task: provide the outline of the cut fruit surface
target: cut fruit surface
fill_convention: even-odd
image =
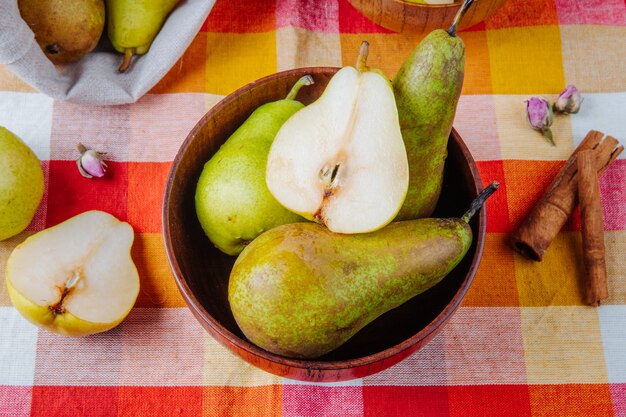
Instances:
[[[8,260],[6,269],[7,285],[14,305],[27,319],[52,331],[72,335],[81,335],[107,330],[120,322],[132,308],[139,292],[139,276],[130,254],[134,233],[130,225],[119,220],[107,213],[99,211],[88,211],[29,237],[13,251]]]
[[[292,211],[325,225],[332,231],[343,233],[358,233],[376,230],[393,220],[404,200],[408,186],[408,165],[406,152],[400,130],[395,100],[389,81],[378,72],[362,68],[344,67],[336,73],[319,99],[295,114],[281,127],[270,149],[266,171],[266,180],[269,190],[279,202]]]

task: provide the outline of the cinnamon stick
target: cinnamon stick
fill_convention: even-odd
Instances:
[[[578,181],[578,192],[582,227],[583,257],[585,268],[585,302],[592,306],[598,306],[600,301],[608,297],[608,289],[605,256],[604,234],[602,208],[597,172],[595,168],[595,158],[592,150],[584,150],[577,155]]]
[[[552,241],[563,227],[578,203],[578,180],[576,158],[581,151],[592,150],[594,157],[594,168],[599,176],[606,168],[624,149],[615,138],[608,136],[604,138],[604,133],[592,130],[587,135],[564,164],[542,197],[537,203],[512,236],[511,242],[515,250],[532,260],[541,261],[545,252]]]

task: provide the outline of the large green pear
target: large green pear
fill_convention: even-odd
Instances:
[[[265,175],[268,154],[277,132],[287,119],[305,106],[295,99],[300,87],[314,82],[310,76],[305,76],[298,81],[285,99],[264,104],[255,110],[250,116],[226,141],[204,166],[197,185],[195,195],[195,205],[198,218],[205,233],[217,248],[229,255],[238,255],[247,244],[264,231],[282,224],[305,221],[302,217],[286,209],[272,196],[266,184]]]
[[[465,47],[463,42],[456,34],[457,24],[471,3],[466,1],[460,10],[452,27],[447,31],[439,29],[431,32],[424,38],[405,60],[393,80],[393,86],[399,117],[402,135],[406,147],[409,164],[409,187],[404,203],[396,218],[398,220],[421,218],[430,216],[435,208],[442,188],[444,165],[447,154],[447,145],[463,84],[465,59]]]
[[[133,55],[140,55],[146,53],[160,30],[167,17],[180,0],[106,0],[107,26],[109,39],[116,50],[124,54],[124,59],[119,69],[120,72],[124,72],[129,68]]]
[[[274,228],[259,236],[239,255],[231,271],[228,293],[229,303],[235,319],[243,333],[251,342],[268,351],[288,357],[305,358],[316,358],[340,346],[366,325],[381,315],[434,286],[448,274],[464,257],[473,241],[472,232],[467,222],[498,185],[492,185],[483,192],[463,217],[442,219],[430,218],[394,222],[374,232],[361,234],[337,234],[316,223],[295,223]]]
[[[40,161],[30,148],[17,136],[4,127],[0,126],[0,240],[4,240],[21,232],[30,224],[38,208],[44,193],[44,177]]]

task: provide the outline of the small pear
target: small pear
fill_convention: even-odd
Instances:
[[[384,313],[400,305],[437,284],[458,264],[468,251],[473,238],[468,221],[497,187],[495,182],[477,197],[464,217],[442,219],[430,218],[395,222],[375,232],[363,234],[336,234],[315,223],[295,223],[274,228],[259,236],[237,258],[230,275],[228,297],[235,320],[246,337],[257,346],[279,355],[297,358],[317,358],[339,347],[366,325]]]
[[[442,188],[444,164],[447,154],[447,145],[462,88],[464,78],[465,48],[463,41],[456,35],[456,27],[472,1],[465,0],[451,28],[446,31],[439,29],[433,31],[425,37],[405,60],[393,80],[393,88],[396,100],[402,134],[408,157],[410,178],[406,199],[395,220],[405,220],[431,216],[435,208]]]
[[[106,5],[108,36],[116,50],[124,54],[123,61],[119,68],[119,72],[124,72],[130,67],[132,56],[145,54],[149,49],[154,39],[161,29],[167,17],[180,0],[106,0]]]
[[[67,64],[77,61],[96,47],[103,31],[105,22],[105,6],[103,0],[18,0],[18,5],[21,17],[29,26],[35,35],[35,39],[46,56],[55,64]]]
[[[35,215],[44,194],[44,176],[40,161],[33,151],[17,136],[4,127],[0,126],[0,241],[16,235],[24,230],[30,223]]]
[[[332,77],[320,98],[291,117],[280,129],[269,151],[266,173],[266,179],[269,190],[280,203],[292,211],[326,226],[332,231],[342,233],[358,233],[376,230],[392,221],[403,203],[408,188],[408,168],[407,157],[399,126],[398,114],[390,82],[381,72],[367,67],[368,43],[362,42],[356,67],[343,67]]]
[[[198,218],[205,233],[217,248],[229,255],[238,255],[249,242],[266,230],[283,224],[304,221],[302,217],[284,208],[270,193],[265,182],[265,171],[269,149],[280,127],[295,113],[305,106],[294,98],[302,86],[313,84],[313,79],[308,75],[301,78],[294,86],[286,98],[260,106],[250,116],[227,140],[204,166],[197,185],[195,195],[195,205]]]

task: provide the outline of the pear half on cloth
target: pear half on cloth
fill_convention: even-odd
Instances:
[[[84,336],[105,331],[117,326],[131,311],[139,292],[139,275],[130,255],[134,234],[130,225],[105,212],[93,210],[85,212],[31,236],[13,250],[6,264],[6,279],[9,296],[15,307],[27,320],[49,331],[69,336]]]

